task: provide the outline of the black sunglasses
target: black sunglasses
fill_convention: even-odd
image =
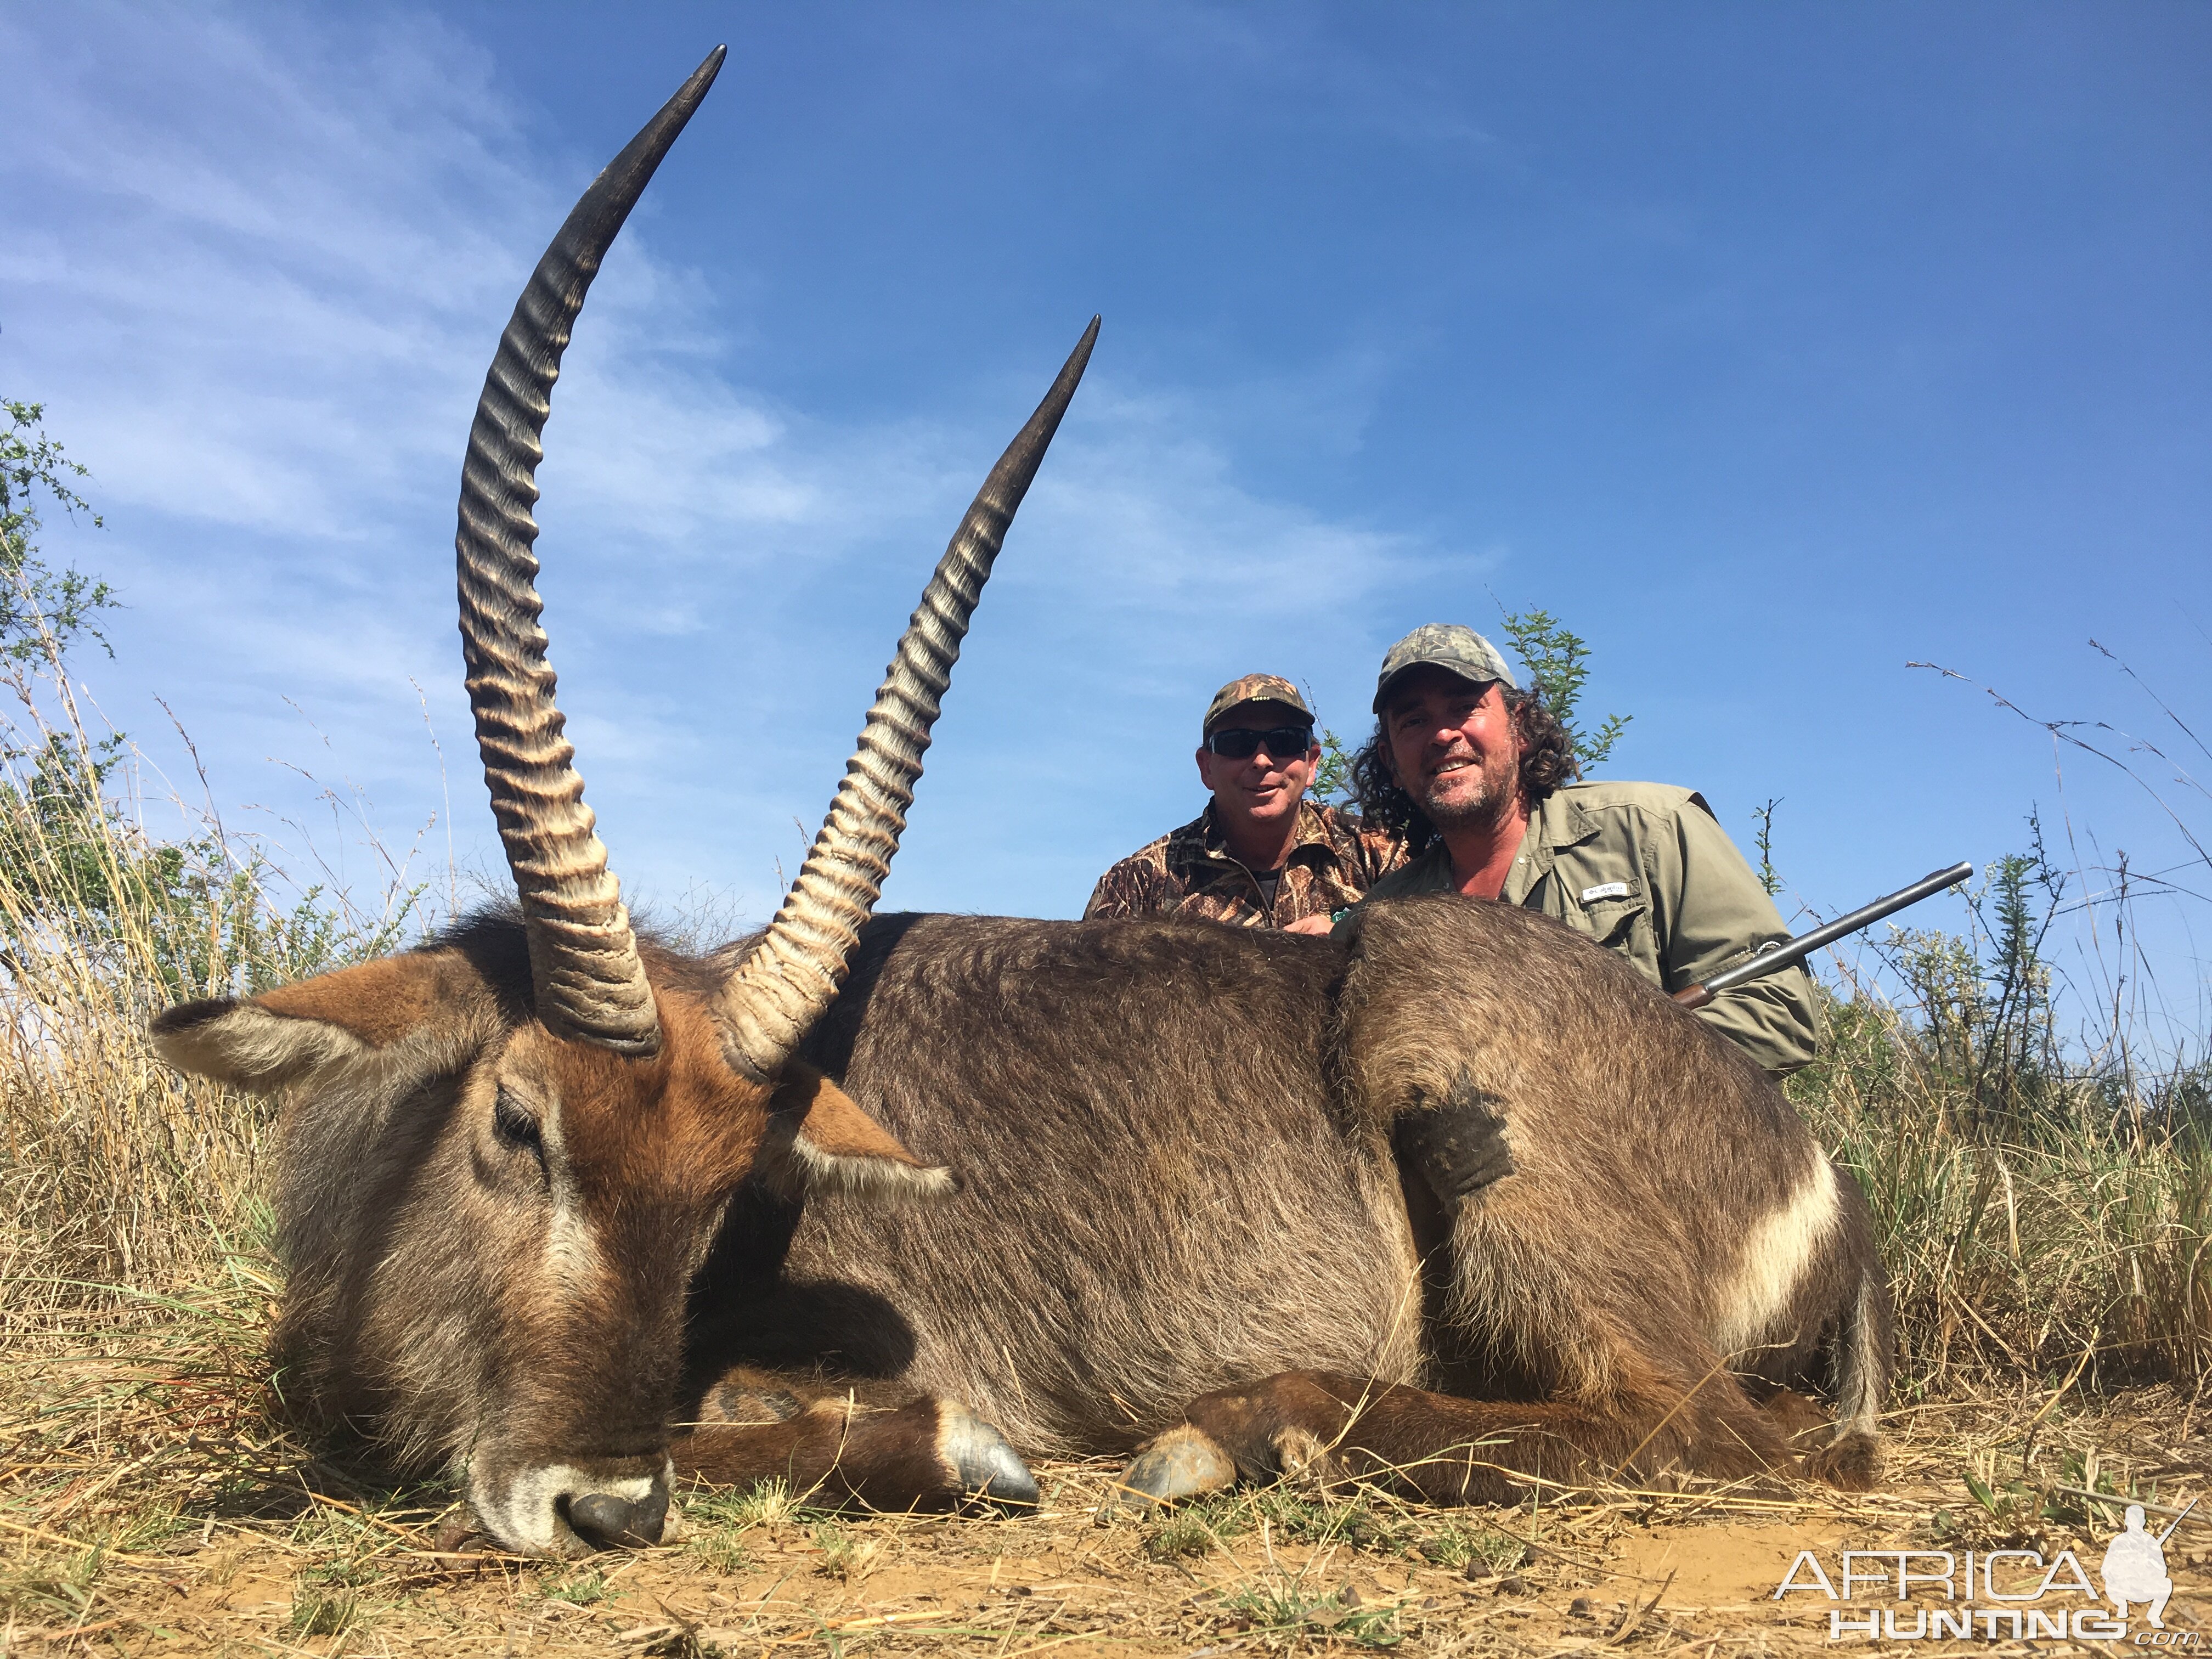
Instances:
[[[1228,728],[1212,734],[1206,740],[1206,747],[1219,757],[1249,759],[1264,746],[1272,758],[1285,760],[1303,757],[1312,746],[1311,727],[1286,726],[1271,729]]]

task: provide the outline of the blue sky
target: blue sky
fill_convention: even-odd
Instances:
[[[582,771],[627,890],[665,909],[763,918],[824,806],[893,640],[967,497],[1094,310],[1106,319],[1092,371],[1013,532],[958,671],[887,904],[1072,915],[1103,867],[1202,805],[1188,751],[1212,689],[1254,668],[1300,678],[1340,732],[1360,730],[1381,652],[1414,623],[1547,606],[1594,647],[1588,712],[1635,715],[1608,772],[1698,786],[1741,842],[1769,796],[1793,902],[1832,912],[1946,862],[2017,848],[2038,805],[2065,855],[2212,881],[2150,795],[2051,738],[1974,689],[1994,685],[2036,717],[2106,720],[2212,771],[2093,638],[2212,737],[2210,10],[2118,6],[946,6],[351,9],[58,8],[0,14],[13,137],[0,162],[0,390],[45,402],[109,523],[46,538],[123,589],[114,659],[82,665],[99,702],[189,794],[198,789],[157,693],[193,737],[225,817],[368,884],[378,872],[316,799],[343,785],[431,878],[497,860],[460,694],[449,553],[459,458],[477,387],[520,281],[580,186],[717,40],[732,58],[593,290],[556,400],[542,477],[547,619]],[[2199,1028],[2201,906],[2144,913],[2163,995]],[[2201,833],[2212,811],[2142,759]]]

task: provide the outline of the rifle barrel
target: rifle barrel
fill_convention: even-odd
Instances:
[[[1962,861],[1947,869],[1935,872],[1911,885],[1827,924],[1764,950],[1751,959],[1674,994],[1675,1000],[1694,1008],[1704,1006],[1719,993],[1800,962],[1817,950],[1948,887],[1971,878],[1974,869],[1970,862]]]

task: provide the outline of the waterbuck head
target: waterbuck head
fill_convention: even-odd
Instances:
[[[486,778],[517,891],[516,908],[465,921],[431,945],[247,998],[186,1004],[155,1022],[161,1050],[180,1068],[289,1098],[275,1198],[289,1278],[278,1335],[279,1385],[301,1407],[369,1434],[407,1462],[458,1461],[478,1524],[507,1547],[555,1555],[659,1537],[668,1504],[670,1413],[681,1370],[685,1291],[736,1185],[757,1175],[794,1191],[830,1184],[896,1196],[949,1185],[793,1050],[836,994],[851,947],[878,896],[957,652],[1004,534],[1073,392],[1097,334],[1097,319],[968,510],[904,634],[819,836],[773,923],[741,958],[693,962],[661,952],[635,936],[563,732],[534,583],[534,471],[558,365],[592,278],[630,209],[720,69],[719,48],[588,189],[538,265],[501,340],[476,416],[465,465],[457,544],[463,656]]]

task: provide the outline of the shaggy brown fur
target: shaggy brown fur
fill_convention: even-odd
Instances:
[[[695,1366],[732,1356],[900,1380],[963,1399],[1025,1449],[1067,1453],[1129,1445],[1182,1419],[1191,1398],[1278,1371],[1323,1371],[1545,1403],[1502,1413],[1403,1390],[1391,1394],[1389,1455],[1504,1434],[1492,1462],[1564,1477],[1625,1460],[1727,1474],[1790,1461],[1784,1438],[1753,1399],[1791,1382],[1842,1395],[1853,1452],[1830,1472],[1863,1475],[1889,1358],[1887,1300],[1863,1201],[1759,1069],[1607,955],[1537,915],[1441,897],[1373,906],[1350,951],[1291,937],[1187,924],[1046,924],[947,917],[885,918],[870,931],[843,998],[810,1039],[807,1051],[908,1145],[955,1170],[961,1189],[943,1204],[882,1213],[835,1201],[778,1213],[744,1194],[696,1297]],[[1474,1101],[1510,1148],[1449,1209],[1431,1200],[1440,1292],[1425,1321],[1420,1266],[1390,1150],[1393,1122]],[[1326,1442],[1343,1431],[1342,1413],[1322,1411],[1300,1426]],[[1809,1231],[1773,1225],[1813,1192]]]
[[[283,1327],[299,1396],[410,1453],[463,1459],[480,1518],[509,1545],[563,1551],[658,1529],[666,1461],[724,1480],[784,1474],[883,1504],[1023,1494],[1026,1477],[989,1425],[1026,1453],[1137,1449],[1164,1432],[1210,1438],[1249,1475],[1295,1462],[1402,1469],[1412,1490],[1457,1501],[1510,1497],[1516,1474],[1737,1473],[1791,1461],[1780,1420],[1757,1402],[1784,1385],[1822,1387],[1843,1409],[1826,1474],[1865,1480],[1888,1365],[1888,1307],[1862,1200],[1756,1068],[1605,952],[1536,915],[1439,896],[1374,906],[1348,949],[1325,940],[1203,925],[884,916],[865,933],[847,986],[773,1096],[728,1072],[704,1007],[729,963],[648,956],[666,1042],[651,1062],[559,1042],[527,1018],[528,968],[513,922],[487,918],[438,947],[240,1004],[192,1005],[158,1023],[178,1063],[264,1088],[295,1084],[278,1201],[292,1276]],[[1402,1184],[1393,1141],[1421,1116],[1468,1127],[1448,1193]]]

